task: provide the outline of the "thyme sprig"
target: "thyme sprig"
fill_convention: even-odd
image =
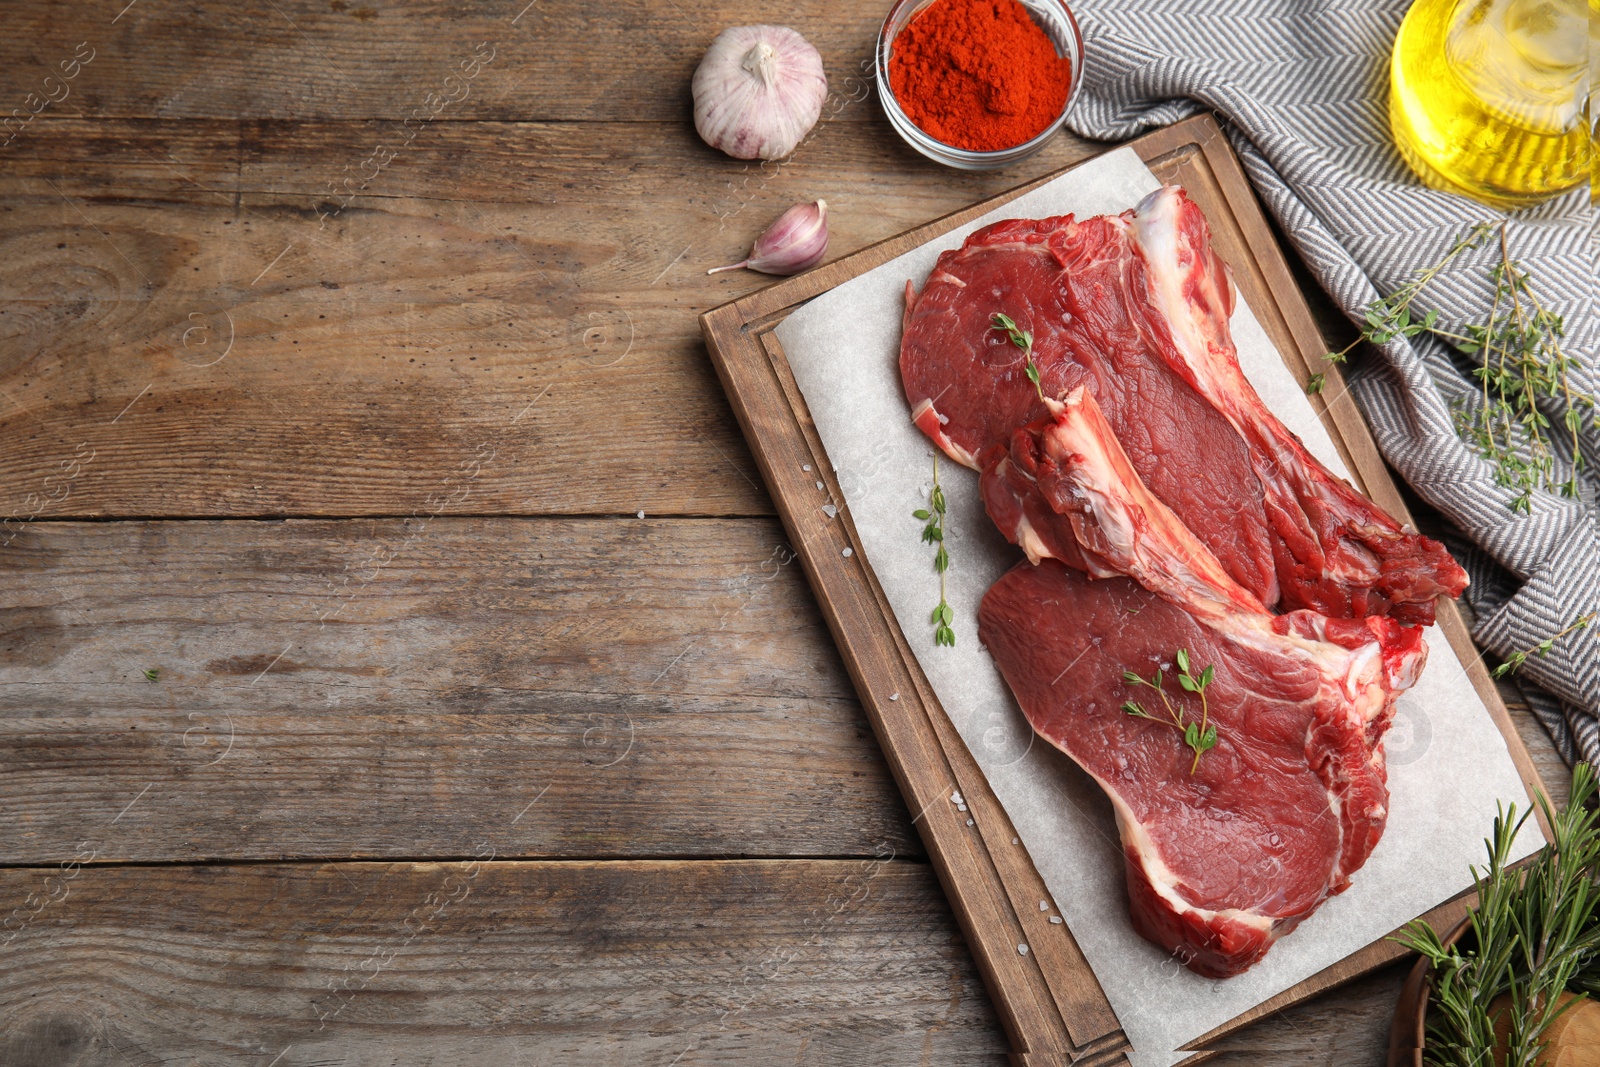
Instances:
[[[933,486],[930,495],[930,509],[918,509],[913,512],[914,517],[926,523],[922,535],[922,542],[937,545],[934,560],[934,567],[939,576],[940,602],[931,614],[930,620],[935,626],[935,643],[952,648],[955,644],[955,636],[952,628],[953,612],[947,601],[945,574],[949,567],[949,557],[944,541],[947,502],[939,480],[939,461],[935,453]]]
[[[1463,252],[1481,247],[1494,228],[1488,223],[1478,223],[1457,239],[1441,260],[1429,267],[1413,272],[1412,278],[1391,295],[1374,300],[1363,308],[1364,323],[1357,338],[1344,348],[1324,355],[1326,361],[1344,364],[1350,351],[1363,340],[1378,344],[1387,343],[1398,336],[1412,338],[1425,331],[1432,332],[1439,316],[1436,311],[1429,311],[1419,322],[1411,319],[1411,306],[1422,291],[1439,273]]]
[[[1004,331],[1013,345],[1023,350],[1026,358],[1025,374],[1034,387],[1041,402],[1045,399],[1042,389],[1040,372],[1033,358],[1031,332],[1021,330],[1010,316],[997,312],[991,315],[991,329]]]
[[[1437,263],[1417,271],[1394,293],[1365,305],[1358,337],[1343,349],[1324,354],[1327,362],[1346,363],[1349,352],[1362,340],[1378,344],[1427,332],[1480,359],[1472,372],[1482,388],[1478,404],[1456,406],[1456,431],[1493,465],[1496,483],[1517,491],[1509,506],[1515,512],[1530,513],[1534,490],[1550,490],[1569,497],[1578,495],[1578,473],[1584,463],[1578,440],[1586,415],[1593,420],[1600,411],[1600,400],[1573,389],[1568,372],[1579,364],[1563,349],[1564,320],[1544,306],[1533,290],[1531,275],[1511,257],[1505,224],[1478,223],[1463,233]],[[1482,247],[1498,229],[1500,260],[1487,272],[1495,290],[1485,322],[1465,326],[1460,334],[1439,327],[1437,310],[1413,319],[1413,303],[1442,270],[1464,252]],[[1566,480],[1557,479],[1552,422],[1537,406],[1540,397],[1561,398],[1566,406],[1562,429],[1569,435],[1573,467]],[[1327,375],[1318,373],[1307,384],[1308,395],[1323,391]]]
[[[1194,753],[1190,773],[1195,773],[1201,755],[1217,744],[1217,730],[1215,724],[1209,724],[1209,710],[1206,692],[1214,677],[1214,666],[1207,665],[1198,675],[1191,673],[1191,663],[1188,650],[1180,648],[1175,654],[1179,685],[1183,690],[1200,696],[1201,714],[1198,720],[1188,718],[1180,707],[1175,705],[1164,689],[1165,670],[1161,667],[1148,679],[1131,670],[1124,670],[1123,681],[1130,686],[1143,686],[1155,689],[1168,713],[1165,718],[1152,714],[1136,701],[1128,700],[1120,708],[1131,716],[1171,726],[1181,734],[1185,743]]]
[[[1538,1061],[1549,1025],[1578,1000],[1560,1001],[1563,990],[1581,993],[1600,991],[1600,815],[1591,805],[1596,793],[1595,773],[1586,762],[1574,766],[1569,803],[1556,815],[1542,795],[1537,800],[1551,829],[1550,844],[1527,865],[1511,866],[1512,843],[1531,811],[1518,818],[1515,804],[1500,811],[1495,820],[1485,869],[1472,868],[1479,903],[1470,915],[1469,936],[1448,947],[1425,921],[1415,920],[1395,941],[1423,955],[1433,967],[1424,1063],[1434,1067],[1530,1067]],[[1504,1056],[1497,1055],[1496,1022],[1508,1026]],[[1509,994],[1509,1020],[1490,1006],[1501,994]]]
[[[1530,655],[1536,655],[1542,658],[1550,652],[1557,641],[1571,633],[1586,629],[1600,616],[1600,612],[1591,611],[1579,617],[1555,634],[1542,640],[1532,647],[1514,652],[1503,662],[1493,669],[1492,676],[1498,679],[1520,668]]]
[[[1534,489],[1546,489],[1574,498],[1578,493],[1578,473],[1585,463],[1578,443],[1586,406],[1591,420],[1598,410],[1595,396],[1573,391],[1568,372],[1579,364],[1563,349],[1564,320],[1544,306],[1532,289],[1530,274],[1510,257],[1504,224],[1500,230],[1500,263],[1489,271],[1495,290],[1487,323],[1467,326],[1465,335],[1440,334],[1470,354],[1481,355],[1482,363],[1472,371],[1483,387],[1479,406],[1456,408],[1457,430],[1495,465],[1496,482],[1517,491],[1511,510],[1530,513]],[[1572,466],[1567,479],[1557,482],[1552,423],[1536,404],[1539,397],[1561,398],[1565,403],[1564,428],[1569,437]]]

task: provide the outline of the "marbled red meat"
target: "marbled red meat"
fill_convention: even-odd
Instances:
[[[1436,595],[1459,596],[1467,577],[1439,543],[1404,528],[1320,464],[1264,406],[1240,370],[1228,323],[1234,299],[1226,268],[1214,254],[1201,210],[1176,187],[1164,188],[1121,216],[1007,221],[976,231],[959,250],[943,254],[920,295],[909,294],[900,359],[902,380],[917,425],[954,459],[983,470],[986,449],[1009,446],[1011,432],[1045,414],[1024,372],[1025,356],[988,322],[994,311],[1005,312],[1031,332],[1045,395],[1058,397],[1081,385],[1091,390],[1142,478],[1222,562],[1229,575],[1271,607],[1311,608],[1336,618],[1388,614],[1407,622],[1431,623]],[[1019,497],[1013,504],[1019,514],[1034,513],[1037,545],[1062,545],[1064,533],[1048,531],[1049,509]]]
[[[1253,593],[1231,580],[1220,563],[1142,482],[1091,397],[1077,390],[1033,431],[1054,461],[1043,492],[1070,525],[1082,572],[1053,561],[1020,564],[989,589],[979,610],[980,634],[1034,729],[1090,773],[1111,797],[1122,837],[1134,926],[1199,973],[1221,978],[1243,971],[1330,896],[1343,890],[1380,838],[1388,809],[1381,741],[1396,695],[1413,683],[1427,655],[1419,630],[1383,617],[1338,621],[1304,609],[1275,617]],[[1150,691],[1129,689],[1124,670],[1152,677],[1159,669],[1187,715],[1198,718],[1198,703],[1176,687],[1172,661],[1178,648],[1187,649],[1195,673],[1208,664],[1216,670],[1206,701],[1218,743],[1197,760],[1173,727],[1126,714],[1122,702],[1135,697],[1154,704]]]
[[[1046,414],[1026,374],[1024,353],[990,326],[990,315],[1002,311],[1032,333],[1034,357],[1046,396],[1060,396],[1082,385],[1093,393],[1133,458],[1141,477],[1202,537],[1235,579],[1270,604],[1278,599],[1272,547],[1261,501],[1263,494],[1246,447],[1225,418],[1156,355],[1147,342],[1144,266],[1129,241],[1129,219],[1121,215],[1078,220],[1068,217],[1000,222],[973,233],[960,249],[942,254],[920,294],[908,301],[900,358],[901,379],[916,422],[949,456],[976,470],[984,448],[1007,441],[1013,430]]]
[[[1146,198],[1133,213],[1132,240],[1145,264],[1150,318],[1161,326],[1148,331],[1151,348],[1228,419],[1247,444],[1265,495],[1265,513],[1271,528],[1284,609],[1307,607],[1338,618],[1386,614],[1408,623],[1432,624],[1437,596],[1459,597],[1468,578],[1441,543],[1406,529],[1322,465],[1264,404],[1244,375],[1231,336],[1232,289],[1227,270],[1211,249],[1208,225],[1202,211],[1179,187],[1167,186]]]

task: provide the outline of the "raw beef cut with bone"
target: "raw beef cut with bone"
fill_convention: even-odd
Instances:
[[[1080,221],[1067,217],[1000,222],[972,233],[960,249],[942,254],[919,295],[908,298],[900,359],[902,381],[916,424],[953,459],[977,470],[983,449],[1008,440],[1013,430],[1047,414],[1025,372],[1026,355],[991,325],[990,315],[1003,311],[1032,334],[1032,353],[1044,395],[1057,398],[1082,385],[1094,394],[1145,482],[1202,538],[1236,580],[1271,605],[1278,599],[1273,551],[1261,502],[1263,495],[1248,450],[1228,421],[1145,343],[1148,283],[1124,216],[1103,216]]]
[[[1047,414],[1027,375],[1025,354],[990,326],[990,315],[1002,311],[1032,334],[1032,355],[1045,397],[1059,397],[1082,385],[1095,397],[1141,478],[1219,559],[1229,576],[1271,608],[1309,608],[1341,619],[1386,613],[1406,622],[1432,623],[1437,595],[1457,596],[1466,587],[1466,575],[1438,542],[1406,529],[1320,464],[1263,404],[1240,368],[1228,323],[1234,301],[1229,272],[1212,250],[1204,216],[1179,188],[1166,186],[1123,214],[1076,221],[1072,216],[999,222],[972,233],[960,249],[942,254],[920,294],[908,293],[900,360],[903,386],[916,424],[952,458],[982,471],[985,449],[1007,445],[1014,430]],[[1065,539],[1039,501],[1016,500],[1030,553]]]
[[[1271,527],[1284,608],[1308,607],[1338,618],[1385,614],[1425,626],[1434,622],[1437,596],[1458,597],[1467,585],[1467,575],[1439,542],[1406,529],[1341,479],[1329,472],[1265,405],[1242,371],[1228,324],[1234,301],[1226,268],[1211,250],[1207,223],[1200,208],[1179,187],[1167,186],[1148,196],[1133,213],[1131,236],[1146,266],[1150,306],[1165,328],[1149,331],[1150,346],[1225,417],[1247,443],[1265,496],[1265,514]]]
[[[1047,462],[1037,488],[1069,525],[1081,572],[1052,560],[1017,565],[988,591],[979,610],[980,634],[1034,729],[1085,769],[1110,796],[1119,825],[1135,928],[1201,974],[1224,978],[1245,970],[1330,896],[1343,890],[1379,840],[1388,810],[1381,740],[1397,694],[1412,685],[1427,655],[1420,631],[1384,617],[1340,621],[1303,609],[1276,617],[1146,488],[1092,397],[1079,388],[1027,430]],[[1216,727],[1214,748],[1194,752],[1174,724],[1124,711],[1125,702],[1149,689],[1130,690],[1125,671],[1166,684],[1180,647],[1197,674],[1207,665],[1215,671],[1202,703],[1175,684],[1158,695],[1180,718]]]

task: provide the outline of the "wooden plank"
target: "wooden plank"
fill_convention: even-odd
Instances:
[[[939,737],[943,713],[917,668],[881,595],[869,604],[861,591],[876,586],[862,558],[846,512],[837,523],[821,522],[810,507],[812,476],[796,474],[805,459],[827,478],[831,468],[797,390],[774,389],[770,379],[788,380],[783,355],[769,331],[788,309],[1004,202],[1001,196],[709,313],[701,318],[713,359],[783,518],[908,802],[916,810],[953,771],[958,739]],[[1219,253],[1235,266],[1235,279],[1263,326],[1302,381],[1326,351],[1246,180],[1214,120],[1205,115],[1133,143],[1159,177],[1183,184],[1207,212]],[[1015,935],[1015,916],[996,904],[992,887],[1005,878],[995,861],[999,826],[979,827],[976,832],[989,843],[985,854],[972,850],[966,832],[931,818],[918,825],[980,962],[1017,1053],[1055,1046],[1068,1019],[1088,1033],[1087,1017],[1072,1018],[1083,997],[1058,997],[1053,1017],[1020,977],[1007,981],[993,966]],[[1198,1045],[1240,1029],[1267,1011],[1300,1001],[1400,956],[1398,947],[1382,939],[1253,1011],[1245,1013],[1208,1034]],[[1386,484],[1381,501],[1401,503],[1365,427],[1352,407],[1335,405],[1322,415],[1357,478],[1369,485]],[[1472,649],[1458,612],[1444,604],[1439,621],[1479,685],[1531,790],[1539,788],[1533,763]],[[978,804],[993,797],[980,777],[962,792]],[[1080,964],[1055,980],[1093,984],[1092,975]],[[1445,905],[1429,914],[1442,922],[1459,912],[1461,905]],[[917,682],[916,701],[901,701],[907,676]],[[1101,1025],[1098,1036],[1110,1040],[1115,1032]]]
[[[30,523],[0,555],[0,716],[25,719],[46,705],[57,715],[90,716],[162,706],[174,711],[381,713],[385,712],[498,714],[589,707],[597,699],[690,697],[792,706],[854,702],[782,532],[772,520],[439,519],[426,520],[68,523]],[[146,684],[139,672],[158,667],[160,684]]]
[[[1535,771],[1546,794],[1557,807],[1565,805],[1570,793],[1571,769],[1559,753],[1549,735],[1510,682],[1502,681],[1498,687],[1514,726],[1533,764]]]
[[[212,1],[179,6],[121,0],[16,4],[0,47],[0,82],[16,105],[85,40],[95,51],[58,109],[119,118],[374,118],[448,121],[529,118],[561,121],[652,120],[690,126],[690,78],[714,35],[727,26],[759,21],[760,12],[718,0],[677,0],[667,5],[631,0],[596,8],[537,0],[501,0],[469,5],[384,5],[368,0],[281,0],[251,9]],[[802,0],[768,14],[803,33],[823,56],[834,102],[825,113],[844,121],[883,122],[875,103],[860,105],[876,36],[887,8]]]
[[[94,831],[101,860],[131,861],[464,855],[479,827],[523,813],[504,849],[520,856],[871,855],[881,847],[916,856],[921,848],[783,536],[772,521],[438,519],[428,523],[377,521],[34,523],[0,554],[0,853],[6,863],[53,863]]]
[[[884,847],[915,857],[922,849],[857,710],[807,706],[787,712],[684,700],[644,710],[631,700],[603,700],[576,714],[330,716],[120,713],[85,719],[38,718],[0,723],[0,854],[7,864],[55,864],[87,840],[102,860],[123,862],[434,857],[466,855],[482,826],[516,823],[504,842],[505,854],[524,857],[852,856]]]
[[[884,154],[880,133],[860,123],[831,127],[801,161],[769,177],[738,164],[711,165],[690,145],[663,142],[652,124],[443,125],[394,161],[375,186],[344,209],[324,188],[386,135],[368,125],[41,121],[13,151],[0,178],[0,346],[0,517],[508,514],[765,514],[772,508],[716,387],[690,309],[705,308],[769,281],[746,271],[705,276],[706,267],[739,259],[756,232],[793,200],[823,196],[832,205],[833,247],[840,254],[1002,188],[1017,175],[950,176],[904,154]],[[1028,167],[1060,166],[1084,149],[1065,137]]]
[[[1005,1059],[990,1007],[928,867],[898,860],[574,863],[485,862],[500,836],[488,830],[465,860],[451,863],[87,868],[0,871],[0,902],[23,909],[0,961],[0,1060],[9,1064],[241,1063],[295,1067],[334,1062],[425,1062],[454,1067],[536,1063],[728,1065],[763,1061],[808,1064],[998,1065]]]

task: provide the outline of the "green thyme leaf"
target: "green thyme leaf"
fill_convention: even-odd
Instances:
[[[1041,403],[1045,398],[1042,389],[1040,372],[1033,358],[1032,348],[1033,338],[1031,332],[1021,330],[1012,318],[1002,313],[996,312],[990,316],[991,329],[1000,330],[1006,333],[1011,343],[1023,350],[1026,356],[1025,375],[1034,386]]]
[[[1126,667],[1122,673],[1122,681],[1129,686],[1143,686],[1156,690],[1167,713],[1166,719],[1151,714],[1140,704],[1129,699],[1120,706],[1125,713],[1171,726],[1179,732],[1188,748],[1193,752],[1190,773],[1195,773],[1201,755],[1217,744],[1217,727],[1209,722],[1209,706],[1206,690],[1215,677],[1214,665],[1206,665],[1197,677],[1191,673],[1191,657],[1188,649],[1178,649],[1173,656],[1179,670],[1178,681],[1184,691],[1198,695],[1200,699],[1200,714],[1198,718],[1192,717],[1169,697],[1163,687],[1164,669],[1158,668],[1149,680]]]
[[[946,574],[950,565],[950,558],[944,542],[947,502],[939,480],[939,462],[937,452],[934,457],[933,485],[930,494],[930,509],[917,509],[912,516],[926,522],[921,537],[922,542],[936,546],[933,562],[934,569],[938,576],[940,597],[938,605],[931,612],[929,621],[935,625],[934,637],[937,646],[954,647],[955,635],[952,626],[954,614],[946,599]]]
[[[1558,632],[1538,642],[1530,648],[1515,651],[1506,657],[1504,661],[1493,669],[1491,673],[1494,678],[1501,678],[1515,671],[1522,666],[1530,655],[1546,656],[1563,637],[1575,632],[1584,630],[1600,616],[1600,611],[1591,611],[1574,620]]]

